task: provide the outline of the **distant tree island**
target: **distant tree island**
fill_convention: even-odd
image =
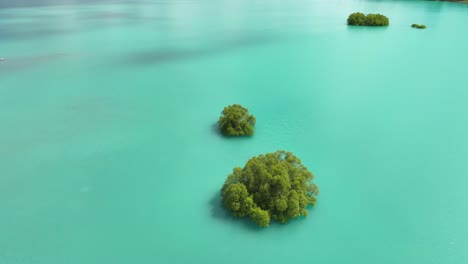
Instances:
[[[311,205],[315,205],[319,191],[318,187],[313,183],[314,175],[302,164],[301,160],[290,152],[279,151],[251,158],[245,165],[244,168],[237,167],[233,169],[233,173],[229,175],[222,188],[221,193],[223,205],[235,216],[240,217],[248,217],[259,226],[264,227],[268,226],[271,218],[280,222],[285,223],[294,218],[308,215],[307,206]]]
[[[425,25],[421,24],[412,24],[411,27],[420,29],[424,29],[427,27]]]
[[[218,121],[221,131],[224,135],[231,136],[252,136],[254,133],[254,127],[256,123],[256,120],[254,116],[249,114],[248,110],[242,106],[238,104],[234,104],[224,108],[221,116]]]
[[[464,4],[468,3],[468,0],[439,0],[442,1],[454,2],[461,3],[466,3]]]
[[[366,15],[362,13],[358,12],[357,12],[350,15],[349,16],[347,20],[348,25],[357,26],[388,26],[389,24],[389,20],[386,16],[379,14],[368,14]]]

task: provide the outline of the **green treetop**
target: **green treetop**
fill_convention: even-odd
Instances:
[[[254,116],[249,114],[248,110],[240,105],[235,104],[225,107],[222,112],[222,116],[219,118],[218,123],[220,126],[222,133],[229,136],[252,136],[254,133],[254,127],[256,120]]]
[[[350,15],[349,16],[347,21],[348,25],[363,26],[388,26],[389,24],[389,20],[386,16],[379,14],[368,14],[366,15],[362,13],[358,12]]]
[[[366,21],[366,16],[365,14],[360,12],[357,12],[350,15],[349,16],[347,21],[348,25],[365,25]]]
[[[248,216],[253,222],[262,227],[268,226],[271,218],[283,223],[287,223],[290,219],[302,216],[307,216],[309,212],[305,209],[309,205],[315,205],[317,196],[319,191],[317,186],[312,182],[314,177],[312,173],[300,162],[302,161],[290,152],[278,151],[274,153],[270,153],[251,158],[246,164],[244,168],[234,168],[233,173],[229,175],[222,188],[221,192],[223,205],[235,216],[240,217]]]

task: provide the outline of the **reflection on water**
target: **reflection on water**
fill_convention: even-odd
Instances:
[[[29,7],[33,7],[50,6],[73,5],[87,4],[98,3],[113,3],[118,2],[120,1],[110,0],[13,0],[15,1],[7,0],[0,0],[0,8],[6,8]]]
[[[48,63],[62,59],[77,56],[77,54],[57,53],[52,54],[48,54],[31,56],[10,57],[4,61],[0,65],[0,74],[6,74],[29,69],[35,67],[43,66]]]
[[[263,45],[276,42],[279,40],[269,36],[263,36],[259,35],[239,36],[239,38],[225,41],[219,44],[215,43],[210,46],[199,47],[188,50],[180,49],[164,49],[160,50],[135,52],[135,54],[127,55],[123,63],[140,64],[157,64],[166,62],[198,58],[216,55],[242,48],[253,46]]]

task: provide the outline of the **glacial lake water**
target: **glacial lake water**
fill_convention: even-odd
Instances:
[[[468,262],[468,28],[468,4],[420,1],[256,0],[198,0],[170,1],[148,0],[95,1],[63,0],[0,0],[0,56],[5,59],[0,65],[0,264],[202,263],[245,264],[255,263],[460,264]],[[249,157],[280,149],[294,152],[314,174],[321,191],[317,204],[307,217],[283,225],[272,223],[269,228],[260,229],[246,221],[231,218],[219,205],[219,191],[227,175],[237,166],[243,166]],[[251,138],[233,139],[220,136],[215,125],[223,106],[235,103],[246,105],[257,118],[256,135]],[[346,16],[355,11],[387,14],[391,24],[388,28],[346,27]],[[413,23],[426,24],[426,30],[411,29]]]

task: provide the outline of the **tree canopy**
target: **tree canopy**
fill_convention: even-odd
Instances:
[[[235,216],[240,217],[244,217],[248,216],[252,221],[262,227],[268,226],[271,218],[280,222],[285,223],[294,218],[308,215],[306,208],[309,205],[315,205],[319,191],[317,186],[313,183],[314,175],[300,162],[302,161],[290,152],[280,151],[257,156],[252,158],[245,164],[244,168],[237,167],[233,169],[233,173],[228,176],[221,190],[222,200],[225,207]]]
[[[360,12],[357,12],[350,15],[349,16],[347,21],[348,25],[365,25],[366,21],[366,15]]]
[[[254,134],[254,130],[253,126],[256,124],[256,120],[254,116],[250,115],[248,110],[242,106],[238,104],[234,104],[229,106],[225,107],[221,114],[222,114],[218,121],[218,123],[223,134],[230,136],[251,136]]]
[[[358,12],[350,15],[349,16],[347,21],[348,25],[365,26],[388,26],[389,24],[389,20],[386,16],[379,14],[368,14],[366,15],[362,13]]]

